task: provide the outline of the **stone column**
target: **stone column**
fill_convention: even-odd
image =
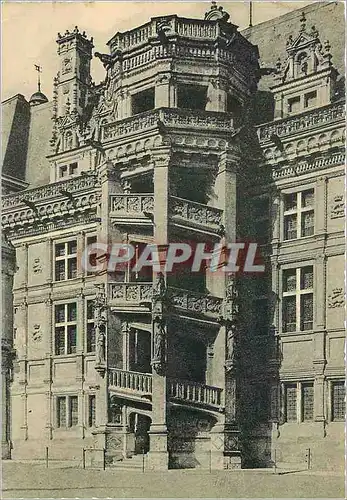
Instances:
[[[320,235],[325,235],[327,231],[327,189],[328,177],[321,177],[317,179],[315,189],[315,234]]]
[[[165,309],[166,291],[166,277],[164,273],[158,273],[154,271],[153,276],[154,284],[152,310],[152,421],[149,432],[150,439],[149,466],[155,470],[168,470],[167,427],[167,380],[166,376],[167,358],[167,348],[168,320]],[[154,241],[164,252],[168,242],[169,194],[169,172],[170,152],[168,148],[158,148],[153,152],[154,174]]]
[[[55,348],[53,340],[54,339],[53,332],[53,302],[50,295],[45,301],[46,313],[46,319],[45,338],[44,338],[46,353],[45,358],[45,373],[43,382],[47,385],[46,392],[46,409],[47,413],[46,424],[46,436],[48,440],[52,439],[53,422],[52,421],[52,395],[51,391],[52,379],[52,362]]]
[[[155,93],[155,108],[170,107],[170,74],[159,74],[156,80]]]
[[[219,422],[211,431],[211,465],[213,469],[232,468],[238,468],[242,465],[239,448],[239,428],[237,422],[236,393],[237,395],[236,344],[238,333],[236,299],[236,284],[232,273],[216,276],[214,289],[224,300],[222,324],[215,343],[215,358],[220,361],[215,370],[214,383],[224,388],[224,397],[225,411]],[[215,189],[218,201],[218,207],[223,209],[223,223],[225,234],[225,244],[235,243],[236,239],[237,177],[237,170],[240,163],[240,158],[237,150],[230,150],[222,153],[220,158],[219,171],[215,185]]]

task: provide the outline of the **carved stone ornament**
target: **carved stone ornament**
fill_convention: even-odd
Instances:
[[[153,289],[153,296],[158,299],[164,299],[166,295],[166,287],[164,275],[160,272],[157,275],[155,283]]]
[[[42,272],[42,268],[41,259],[39,258],[35,258],[33,262],[32,268],[35,275],[36,274],[40,274]]]
[[[41,327],[39,324],[35,324],[34,326],[33,324],[32,338],[35,343],[39,343],[42,339],[42,332]]]
[[[339,287],[332,289],[332,291],[328,296],[328,308],[332,308],[343,307],[344,305],[344,293],[343,288],[337,288]]]
[[[100,287],[98,291],[97,295],[94,301],[94,323],[96,343],[96,356],[95,369],[103,376],[105,372],[106,368],[106,338],[107,316],[107,301],[105,291],[103,287]]]
[[[340,218],[344,217],[345,213],[345,205],[343,195],[335,195],[333,199],[330,209],[330,218],[333,219]]]
[[[166,350],[166,328],[165,321],[161,316],[156,316],[153,320],[153,347],[152,366],[156,373],[163,375],[165,370]]]

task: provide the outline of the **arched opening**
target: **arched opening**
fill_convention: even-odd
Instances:
[[[150,439],[148,434],[150,427],[151,423],[151,419],[149,416],[139,413],[134,412],[129,415],[129,431],[134,434],[134,454],[145,454],[149,452],[150,448]]]

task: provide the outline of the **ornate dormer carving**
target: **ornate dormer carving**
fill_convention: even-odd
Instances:
[[[282,118],[288,115],[303,112],[308,108],[319,107],[330,103],[333,95],[337,72],[333,67],[331,60],[332,56],[330,51],[331,47],[328,41],[321,42],[318,29],[314,26],[308,29],[305,15],[303,12],[300,21],[300,26],[297,36],[290,35],[286,43],[286,60],[282,63],[279,59],[276,64],[277,74],[275,78],[275,84],[272,88],[275,95],[276,108],[275,113],[275,118]]]
[[[217,6],[217,2],[213,0],[212,0],[211,4],[210,11],[206,12],[205,15],[205,20],[217,21],[220,20],[227,22],[229,20],[230,16],[223,8],[222,6]]]

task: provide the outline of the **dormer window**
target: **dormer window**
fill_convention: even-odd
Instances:
[[[78,174],[78,164],[77,162],[73,162],[73,163],[66,165],[62,165],[58,167],[58,177],[59,179],[76,175]]]

